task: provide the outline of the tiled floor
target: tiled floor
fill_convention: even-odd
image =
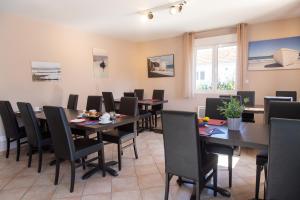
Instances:
[[[149,132],[144,132],[138,136],[137,143],[139,159],[135,161],[132,147],[124,150],[123,161],[123,168],[118,177],[112,177],[108,174],[104,179],[100,173],[85,181],[81,180],[81,176],[84,172],[81,167],[76,169],[76,178],[75,189],[73,193],[69,193],[69,184],[70,180],[69,169],[69,165],[66,161],[62,166],[59,183],[57,186],[53,186],[54,172],[54,167],[48,165],[49,161],[53,159],[53,155],[47,153],[45,156],[42,172],[38,175],[36,156],[34,156],[33,165],[31,168],[27,168],[26,146],[23,149],[20,162],[16,162],[14,152],[12,152],[9,159],[5,159],[4,155],[0,155],[0,200],[14,200],[23,199],[34,200],[59,199],[106,200],[159,200],[164,198],[164,160],[162,135]],[[233,188],[230,190],[232,194],[232,198],[225,198],[221,196],[213,197],[212,192],[208,190],[204,190],[200,199],[229,199],[240,200],[249,199],[254,196],[255,172],[255,151],[248,149],[242,149],[241,157],[234,157],[233,184]],[[175,176],[172,181],[170,199],[174,200],[179,199],[189,199],[192,191],[192,186],[186,185],[181,187],[177,186]],[[226,157],[221,156],[219,159],[219,168],[218,179],[219,185],[228,189],[228,172],[226,169],[227,161]],[[117,156],[116,151],[117,149],[115,145],[106,145],[105,150],[106,160],[116,160]]]

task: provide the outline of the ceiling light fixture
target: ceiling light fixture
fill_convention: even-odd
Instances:
[[[184,5],[186,4],[186,1],[184,1],[176,5],[172,5],[169,10],[170,14],[173,15],[180,13],[181,13],[182,10]]]

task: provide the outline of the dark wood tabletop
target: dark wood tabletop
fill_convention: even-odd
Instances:
[[[259,149],[266,149],[268,148],[269,138],[269,126],[264,124],[248,123],[241,123],[241,126],[239,131],[229,131],[227,127],[225,126],[207,126],[210,128],[216,128],[225,133],[223,134],[212,134],[211,136],[207,136],[203,135],[200,132],[200,137],[206,141],[219,144],[222,144],[234,146],[238,146]]]
[[[70,127],[78,129],[86,130],[95,132],[113,128],[123,125],[135,122],[138,120],[138,117],[126,116],[118,117],[117,119],[110,123],[106,124],[99,124],[99,123],[91,125],[87,125],[83,123],[74,123],[70,122],[72,119],[76,119],[78,115],[82,113],[82,111],[76,110],[65,109],[64,108],[67,119],[68,119]],[[46,118],[44,112],[36,112],[36,117],[41,120],[46,120]],[[17,112],[17,116],[20,116],[19,112],[18,114]]]
[[[138,100],[138,104],[141,105],[145,105],[149,106],[158,105],[166,103],[168,103],[168,100],[163,100],[149,99],[146,99],[142,100]],[[113,100],[116,102],[114,103],[120,103],[120,101],[122,100],[118,99]]]
[[[264,106],[262,105],[256,105],[254,106],[246,106],[244,110],[245,113],[252,113],[263,114],[264,112]]]

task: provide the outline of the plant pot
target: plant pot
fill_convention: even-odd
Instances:
[[[228,118],[227,121],[228,129],[231,130],[240,130],[240,128],[241,118]]]

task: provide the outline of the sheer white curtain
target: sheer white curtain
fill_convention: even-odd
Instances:
[[[243,82],[245,77],[245,73],[247,69],[248,55],[248,41],[247,28],[247,24],[243,23],[237,25],[237,50],[238,48],[237,56],[238,78],[238,90],[243,90]]]
[[[193,97],[193,79],[192,75],[193,69],[193,33],[185,33],[183,37],[183,45],[184,67],[185,77],[184,82],[185,80],[184,94],[185,98],[189,98]]]

